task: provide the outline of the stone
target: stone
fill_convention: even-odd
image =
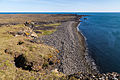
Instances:
[[[19,35],[23,35],[25,33],[21,31],[20,31],[16,33]]]
[[[58,70],[59,69],[55,69],[50,72],[59,73]]]
[[[32,33],[31,36],[32,37],[38,38],[37,34],[36,33]]]

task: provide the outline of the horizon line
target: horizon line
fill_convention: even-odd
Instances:
[[[120,12],[120,11],[0,11],[1,12],[11,12],[9,13],[14,12],[44,12],[42,13],[47,12]]]

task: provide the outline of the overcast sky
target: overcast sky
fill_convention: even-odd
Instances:
[[[120,0],[0,0],[0,11],[120,11]]]

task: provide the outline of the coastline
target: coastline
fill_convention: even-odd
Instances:
[[[94,60],[89,53],[88,44],[87,43],[87,39],[83,34],[81,30],[80,31],[79,27],[81,23],[79,23],[77,27],[77,30],[79,34],[83,39],[85,41],[83,41],[85,48],[85,54],[84,52],[86,62],[91,68],[91,69],[95,70],[96,73],[100,73],[98,69],[98,67],[95,62]]]
[[[102,74],[98,71],[93,59],[90,57],[89,50],[87,44],[87,40],[80,30],[77,29],[80,25],[80,18],[85,16],[87,15],[67,14],[48,14],[36,14],[38,15],[28,14],[24,15],[14,14],[9,15],[3,14],[4,15],[1,15],[0,26],[1,33],[0,31],[1,39],[1,57],[0,61],[1,65],[0,68],[1,68],[0,72],[1,79],[6,80],[22,79],[26,79],[33,80],[39,79],[50,80],[48,79],[55,80],[99,80],[97,79],[110,80],[114,79],[116,80],[120,78],[119,74],[114,72],[105,74],[103,72]]]
[[[50,35],[47,35],[43,37],[38,38],[43,41],[45,41],[43,42],[47,45],[53,46],[60,51],[58,58],[60,59],[61,63],[57,65],[57,67],[59,71],[64,73],[68,75],[77,73],[81,72],[79,73],[91,74],[100,72],[97,69],[95,64],[93,60],[89,57],[88,52],[86,45],[85,37],[82,34],[82,33],[77,30],[77,28],[80,24],[78,23],[80,23],[79,18],[82,16],[78,17],[77,15],[77,20],[68,21],[64,22],[63,23],[62,25],[57,27],[57,31],[54,33]]]

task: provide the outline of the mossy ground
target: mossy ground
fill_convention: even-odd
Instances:
[[[34,30],[36,31],[40,31],[42,33],[35,33],[39,36],[46,35],[49,35],[55,32],[57,30],[55,29],[53,30]]]
[[[35,33],[39,36],[45,35],[49,35],[55,32],[56,31],[56,27],[61,25],[61,23],[52,23],[48,24],[38,25],[35,25],[35,27],[41,27],[41,26],[45,28],[48,27],[53,27],[55,29],[45,30],[34,30],[42,33]]]
[[[41,79],[50,80],[64,78],[62,73],[55,73],[50,71],[53,70],[55,65],[57,64],[59,60],[57,58],[57,53],[59,53],[59,51],[54,48],[55,47],[44,45],[45,44],[40,44],[29,42],[34,38],[27,36],[20,35],[18,36],[14,36],[8,32],[17,32],[21,30],[31,30],[26,26],[25,26],[22,24],[17,24],[19,25],[14,25],[4,26],[0,27],[0,79],[3,80],[37,80]],[[42,31],[46,33],[42,35],[53,33],[52,32]]]
[[[54,24],[50,23],[52,24],[45,24],[42,26],[58,26],[62,24],[60,23],[52,23]]]

